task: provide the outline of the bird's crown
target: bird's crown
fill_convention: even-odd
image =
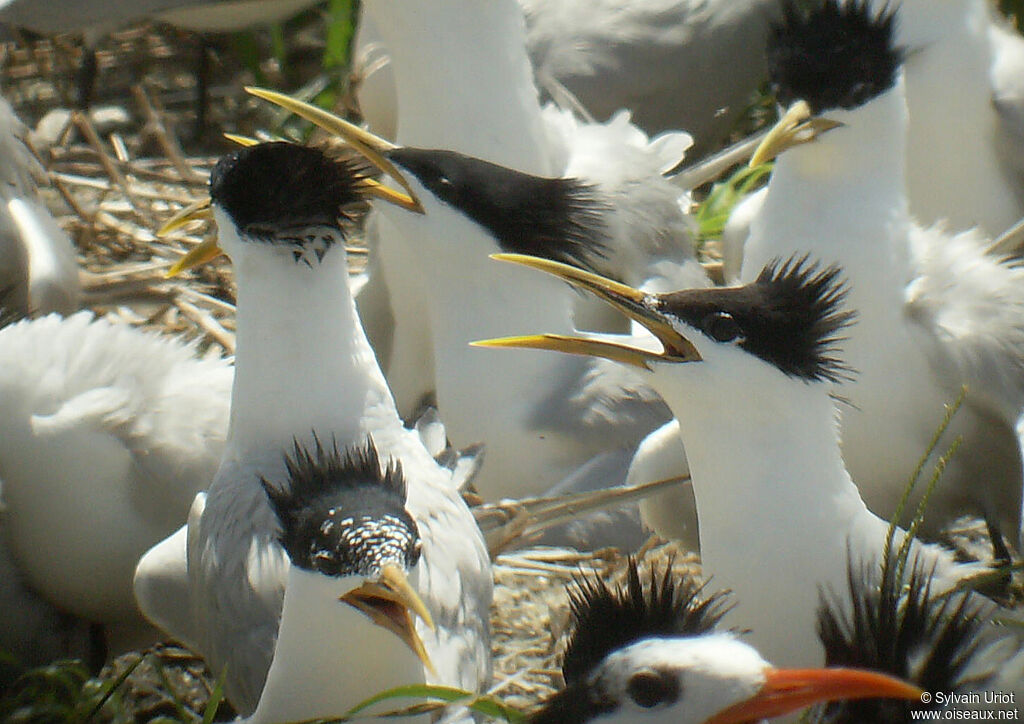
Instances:
[[[263,486],[279,519],[282,531],[280,539],[295,566],[328,575],[365,574],[378,570],[382,561],[398,558],[407,568],[415,565],[419,555],[419,536],[416,524],[406,510],[406,483],[399,463],[390,462],[382,468],[378,452],[372,440],[341,453],[335,443],[326,449],[316,436],[313,452],[296,441],[292,453],[285,456],[288,483],[279,487],[262,478]]]
[[[329,158],[322,150],[284,142],[271,142],[237,149],[221,158],[210,176],[210,200],[222,208],[246,236],[256,239],[271,239],[283,228],[314,225],[335,226],[347,219],[346,208],[360,201],[365,168],[362,162]]]
[[[703,587],[692,578],[677,578],[669,562],[661,578],[652,567],[647,582],[642,581],[635,560],[629,559],[626,586],[611,586],[598,576],[579,575],[569,589],[569,599],[573,623],[562,666],[564,678],[570,684],[580,681],[611,652],[636,641],[651,637],[696,636],[712,630],[728,610],[725,591],[704,596]]]
[[[537,256],[589,269],[607,255],[608,233],[601,213],[607,208],[594,187],[575,178],[545,178],[524,173],[449,150],[430,150],[406,147],[393,150],[388,155],[391,161],[417,178],[439,200],[455,208],[488,231],[503,251]]]
[[[847,377],[850,371],[837,355],[838,332],[853,321],[854,313],[841,310],[846,290],[839,268],[832,266],[821,268],[805,255],[768,263],[753,283],[737,287],[688,290],[659,295],[652,302],[655,309],[696,329],[720,343],[731,343],[775,366],[787,375],[807,380],[838,381]]]
[[[783,7],[782,19],[771,27],[767,50],[770,83],[780,102],[787,104],[797,100],[805,100],[816,114],[834,108],[850,109],[861,105],[892,87],[904,57],[903,49],[895,46],[896,11],[885,7],[874,13],[869,0],[815,0],[810,9],[795,0],[787,0]]]

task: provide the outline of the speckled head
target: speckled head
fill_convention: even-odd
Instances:
[[[318,438],[312,451],[296,442],[291,455],[286,456],[288,484],[278,487],[264,479],[262,483],[281,524],[281,543],[296,567],[330,576],[360,575],[375,577],[386,563],[392,563],[407,571],[419,561],[421,544],[417,525],[406,509],[406,483],[399,465],[391,462],[383,467],[372,440],[341,453],[335,444],[326,450]]]
[[[283,142],[274,142],[240,148],[222,157],[214,169],[210,179],[210,201],[224,211],[236,226],[243,238],[250,240],[277,241],[279,236],[304,227],[337,227],[348,218],[345,209],[362,199],[360,190],[364,181],[363,166],[356,162],[331,159],[320,150]]]
[[[807,4],[786,0],[781,21],[773,25],[769,37],[767,52],[770,83],[780,102],[786,106],[797,100],[805,100],[815,114],[838,108],[851,109],[859,106],[893,87],[904,58],[903,49],[895,45],[896,10],[884,7],[875,13],[869,0],[816,0],[811,9],[804,9]]]

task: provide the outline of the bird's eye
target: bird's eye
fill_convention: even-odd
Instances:
[[[702,323],[702,327],[705,332],[714,339],[719,342],[730,342],[742,337],[743,332],[738,322],[728,312],[717,311],[706,316]]]
[[[676,677],[669,673],[649,670],[639,672],[630,677],[627,686],[628,693],[636,704],[645,708],[650,708],[660,704],[673,702],[678,699],[680,686]]]
[[[446,176],[438,176],[438,182],[441,186],[445,186],[447,187],[452,185],[451,180]]]

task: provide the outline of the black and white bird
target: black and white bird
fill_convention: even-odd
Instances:
[[[531,724],[581,724],[592,721],[621,722],[668,722],[688,724],[741,724],[794,712],[818,702],[865,697],[919,699],[921,690],[896,678],[856,669],[779,669],[772,666],[736,634],[714,631],[725,609],[725,593],[703,596],[703,587],[688,578],[676,582],[669,565],[660,581],[653,569],[645,586],[634,563],[630,561],[627,587],[610,587],[600,578],[582,577],[569,592],[574,624],[562,667],[567,687],[546,701],[530,718]]]
[[[841,408],[843,458],[870,508],[885,518],[893,513],[916,463],[928,448],[948,404],[968,385],[967,398],[937,448],[942,452],[960,435],[964,444],[950,462],[930,505],[925,531],[934,536],[942,524],[967,512],[981,515],[1015,546],[1020,542],[1022,481],[1021,449],[1016,426],[1024,404],[1024,267],[986,253],[987,241],[975,232],[948,234],[941,226],[924,228],[914,222],[908,197],[908,118],[902,62],[905,52],[895,45],[899,16],[892,11],[873,12],[867,3],[827,1],[808,13],[791,7],[773,32],[770,48],[772,79],[781,100],[791,107],[755,155],[755,162],[779,154],[762,210],[752,225],[741,278],[753,282],[768,261],[801,253],[841,267],[848,280],[850,306],[858,311],[859,323],[848,332],[843,359],[858,372],[856,383],[837,390],[852,403]],[[839,125],[810,143],[801,143],[806,124]]]
[[[605,357],[648,372],[648,379],[674,412],[688,456],[700,528],[699,533],[703,570],[719,586],[733,590],[737,603],[726,621],[752,631],[751,641],[770,661],[787,666],[820,666],[823,649],[814,632],[819,589],[836,590],[844,584],[848,553],[864,561],[880,556],[890,526],[867,509],[841,458],[831,385],[850,373],[836,346],[853,315],[842,307],[845,291],[837,268],[815,266],[802,257],[768,265],[754,282],[744,286],[650,294],[569,266],[531,257],[505,256],[508,260],[543,270],[597,295],[649,330],[656,339],[620,340],[551,334],[487,341],[485,346],[538,348]],[[914,541],[912,548],[934,567],[933,589],[940,594],[984,568],[977,564],[955,564],[949,552]]]
[[[666,257],[680,264],[690,261],[694,275],[703,274],[695,260],[686,213],[690,199],[662,174],[680,163],[693,138],[685,132],[666,132],[652,139],[631,123],[625,111],[602,123],[578,121],[572,112],[541,105],[530,67],[522,8],[515,0],[469,4],[456,0],[415,0],[398,4],[384,0],[371,0],[363,4],[363,15],[375,24],[389,50],[397,101],[396,144],[427,149],[448,149],[535,176],[573,178],[593,187],[601,202],[589,211],[603,225],[603,254],[594,260],[604,274],[638,285],[651,274],[648,266]],[[436,303],[437,278],[425,283],[417,260],[425,244],[445,244],[447,227],[422,226],[413,232],[386,216],[379,221],[379,240],[371,246],[370,279],[359,300],[361,315],[382,305],[381,283],[385,284],[393,327],[386,334],[371,334],[371,342],[386,361],[385,367],[403,413],[413,412],[424,394],[442,386],[447,362],[431,357],[445,332],[436,330],[425,308]],[[609,321],[606,309],[575,308],[574,319],[581,328],[602,329]],[[461,439],[461,424],[453,420],[455,440]],[[438,78],[457,78],[459,82],[438,82]],[[377,310],[373,317],[388,317]]]
[[[488,255],[505,249],[596,267],[607,251],[609,230],[602,212],[607,202],[598,189],[576,178],[534,176],[452,151],[396,146],[311,106],[276,93],[252,89],[254,93],[306,117],[341,136],[404,187],[416,204],[379,204],[380,212],[408,238],[420,240],[409,249],[422,282],[430,289],[425,299],[433,341],[438,409],[456,446],[472,439],[488,443],[487,463],[474,482],[486,499],[544,493],[586,465],[592,465],[590,477],[604,485],[622,481],[635,444],[668,416],[668,411],[639,379],[610,365],[534,354],[515,359],[469,348],[468,343],[485,336],[534,330],[538,319],[567,334],[576,330],[573,314],[574,292],[558,282],[490,262]],[[695,275],[707,279],[698,268]]]
[[[431,614],[416,592],[422,548],[418,527],[406,507],[407,482],[400,464],[381,460],[372,440],[343,451],[316,438],[313,450],[296,444],[286,459],[287,478],[283,481],[262,481],[280,525],[280,541],[290,560],[278,636],[266,684],[250,722],[278,722],[340,717],[375,693],[398,686],[421,683],[430,660],[414,623],[418,618],[432,629]]]
[[[334,161],[317,150],[281,143],[245,147],[222,158],[211,177],[210,202],[221,245],[233,263],[237,288],[237,345],[231,422],[221,466],[206,496],[198,496],[186,527],[147,554],[136,573],[136,591],[143,609],[156,623],[203,654],[216,672],[226,670],[226,693],[241,712],[253,712],[270,665],[287,575],[287,558],[277,539],[277,521],[259,480],[282,480],[286,473],[280,451],[296,442],[310,447],[313,433],[347,447],[371,438],[383,460],[399,462],[408,483],[408,508],[423,540],[417,589],[436,625],[436,631],[418,630],[436,671],[427,680],[477,691],[490,679],[488,611],[492,587],[490,564],[481,534],[457,489],[460,482],[451,469],[438,465],[415,431],[404,427],[361,326],[349,288],[343,225],[347,205],[360,199],[362,178],[351,166]]]
[[[1012,710],[1024,692],[1024,645],[1009,627],[996,625],[995,618],[1012,616],[978,594],[968,593],[945,595],[932,590],[932,564],[916,556],[907,559],[895,545],[872,562],[849,560],[847,587],[823,593],[817,621],[818,635],[825,648],[825,665],[861,667],[897,676],[935,695],[928,700],[834,702],[817,710],[810,720],[816,724],[881,724],[922,720],[929,711],[959,711]]]

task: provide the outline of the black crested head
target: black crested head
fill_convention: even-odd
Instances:
[[[898,546],[894,545],[879,571],[871,569],[878,564],[858,564],[851,560],[848,565],[848,597],[822,592],[818,613],[817,629],[826,653],[826,666],[866,668],[902,678],[929,692],[966,692],[984,683],[997,672],[979,670],[976,666],[982,633],[987,626],[986,605],[977,594],[954,596],[931,593],[931,583],[936,563],[929,565],[919,555],[912,558],[911,572],[905,586],[900,571]],[[820,724],[884,724],[895,721],[911,721],[911,712],[941,708],[941,700],[927,705],[919,701],[863,700],[828,704],[816,710],[813,720]]]
[[[579,684],[611,652],[645,638],[701,635],[713,629],[728,610],[725,604],[727,592],[717,592],[707,597],[702,596],[704,586],[690,578],[676,579],[670,562],[661,578],[653,568],[645,585],[641,579],[635,560],[631,558],[628,564],[628,576],[626,587],[611,587],[599,577],[579,576],[568,590],[573,624],[562,667],[563,675],[567,685]]]
[[[348,219],[346,208],[361,200],[360,187],[364,178],[365,167],[361,161],[331,159],[318,149],[282,142],[272,142],[238,149],[221,158],[210,176],[210,195],[212,202],[224,209],[242,232],[254,239],[273,239],[280,231],[298,227],[319,226],[333,227]]]
[[[853,321],[854,314],[841,308],[846,295],[846,288],[838,268],[831,266],[821,269],[804,255],[781,262],[777,260],[766,265],[754,282],[740,287],[685,290],[656,296],[653,305],[656,310],[674,317],[699,330],[717,342],[733,344],[775,366],[787,375],[811,381],[840,381],[849,377],[850,370],[836,355],[836,345],[843,339],[836,334]]]
[[[280,541],[294,564],[303,569],[333,576],[356,574],[366,575],[378,572],[382,563],[395,560],[410,569],[418,561],[420,549],[418,528],[405,508],[406,484],[399,464],[389,462],[383,469],[374,443],[369,438],[363,446],[350,448],[342,454],[335,444],[327,450],[315,436],[315,450],[311,451],[295,442],[292,454],[284,456],[289,480],[284,486],[275,486],[265,479],[261,481],[281,524]]]
[[[441,201],[455,208],[492,234],[503,251],[537,256],[589,269],[607,255],[607,233],[602,212],[606,208],[593,187],[575,179],[537,177],[452,151],[399,148],[388,153],[391,161],[414,176]]]
[[[834,108],[852,109],[861,105],[892,87],[904,58],[903,49],[895,46],[896,11],[885,7],[875,13],[869,0],[817,0],[809,11],[794,0],[786,0],[781,21],[773,25],[769,35],[767,54],[770,83],[779,101],[787,105],[797,100],[804,99],[816,114]]]

